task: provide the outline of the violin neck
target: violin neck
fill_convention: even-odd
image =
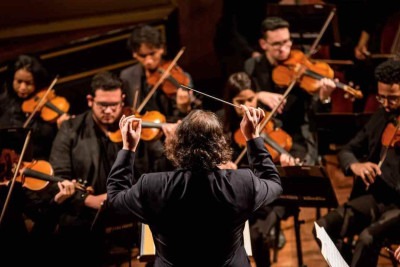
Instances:
[[[47,107],[54,111],[59,115],[63,115],[65,113],[56,106],[49,101],[47,101],[45,105]]]
[[[165,123],[148,122],[144,121],[142,121],[142,128],[154,128],[161,129],[163,124]]]
[[[37,179],[52,182],[61,182],[65,180],[63,178],[46,174],[32,169],[31,169],[28,168],[23,171],[23,175],[28,177],[32,177]],[[86,191],[86,189],[81,184],[77,183],[75,186],[75,188],[81,191]]]
[[[268,135],[264,133],[260,133],[260,136],[263,138],[264,142],[271,146],[272,148],[281,154],[288,154],[290,155],[287,151],[278,144]]]
[[[168,75],[168,77],[166,79],[171,82],[174,86],[178,88],[180,87],[180,83],[174,78],[172,77],[174,76]],[[165,72],[161,69],[158,70],[161,74]]]
[[[34,170],[28,168],[24,170],[23,173],[26,176],[33,177],[42,180],[52,182],[60,182],[65,180],[59,177],[48,175],[44,173]]]
[[[335,80],[331,79],[335,84],[336,86],[337,87],[343,90],[348,93],[349,93],[357,98],[362,98],[362,94],[361,91],[355,89],[343,83],[334,81]],[[328,78],[315,72],[311,70],[307,69],[308,70],[305,70],[304,74],[311,77],[312,78],[319,80],[323,78]]]

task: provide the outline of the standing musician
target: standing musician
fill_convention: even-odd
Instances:
[[[319,81],[320,90],[313,96],[308,93],[301,88],[295,87],[277,110],[277,118],[283,122],[282,129],[286,131],[293,139],[293,145],[290,153],[295,156],[303,160],[305,164],[314,165],[317,161],[317,154],[315,141],[310,132],[310,123],[312,123],[311,110],[329,111],[331,107],[330,102],[330,96],[335,87],[334,81],[324,78]],[[261,28],[262,36],[259,40],[260,45],[264,52],[262,56],[255,58],[249,58],[245,63],[244,69],[251,77],[254,81],[258,100],[269,109],[274,109],[282,99],[285,88],[278,87],[272,79],[272,72],[274,67],[282,63],[290,57],[291,53],[292,42],[289,29],[289,23],[281,18],[277,17],[268,17],[262,23]]]
[[[156,251],[155,267],[166,266],[251,266],[244,248],[243,233],[245,222],[253,212],[277,198],[282,191],[279,175],[259,135],[259,125],[265,113],[260,109],[248,108],[242,105],[244,112],[241,129],[249,148],[248,153],[251,169],[235,170],[220,170],[218,166],[230,160],[231,152],[223,133],[222,126],[215,114],[201,110],[195,110],[182,120],[171,137],[166,139],[166,154],[178,167],[176,171],[143,174],[139,180],[134,179],[133,169],[137,145],[140,139],[141,129],[141,120],[134,117],[121,118],[120,126],[124,140],[123,148],[119,153],[107,181],[107,190],[110,206],[119,212],[127,214],[148,224],[153,234]],[[203,252],[207,247],[207,253]]]
[[[50,159],[55,175],[70,180],[80,178],[88,188],[85,192],[77,191],[64,205],[59,217],[58,232],[59,245],[56,250],[63,255],[73,255],[73,257],[62,257],[62,264],[72,267],[78,258],[82,266],[100,266],[105,260],[107,253],[106,242],[103,232],[102,224],[96,220],[103,210],[101,208],[107,197],[106,190],[106,178],[116,157],[118,151],[121,147],[121,143],[115,143],[109,139],[110,133],[119,130],[118,122],[121,117],[124,104],[125,95],[122,88],[123,83],[121,79],[109,72],[101,72],[94,76],[91,83],[91,91],[87,98],[89,110],[63,123],[53,143]]]
[[[169,62],[163,58],[165,51],[165,44],[159,31],[155,28],[148,25],[140,24],[134,28],[128,41],[128,45],[132,54],[132,57],[139,62],[121,71],[120,76],[124,81],[127,93],[126,103],[135,110],[148,95],[152,88],[161,76],[161,71],[165,71],[168,67]],[[201,102],[194,96],[192,91],[187,91],[177,87],[167,78],[158,88],[144,107],[143,112],[157,110],[166,117],[166,121],[173,124],[185,116],[193,109],[201,107]],[[139,175],[144,172],[155,171],[163,171],[167,169],[172,169],[173,167],[163,154],[164,147],[162,140],[143,141],[137,152],[137,167],[139,170]],[[187,86],[193,86],[191,76],[176,66],[171,70],[172,78],[183,84],[184,79]]]
[[[400,109],[400,61],[390,60],[382,63],[375,69],[375,77],[378,82],[378,92],[377,99],[382,106],[374,113],[369,121],[363,128],[338,154],[340,164],[345,174],[356,176],[354,187],[349,201],[326,215],[317,221],[319,225],[324,227],[329,235],[341,250],[342,254],[346,254],[345,246],[343,239],[358,235],[353,254],[347,260],[353,267],[358,266],[368,267],[376,266],[380,249],[384,240],[399,237],[400,211],[400,170],[399,129],[397,125],[399,121]]]

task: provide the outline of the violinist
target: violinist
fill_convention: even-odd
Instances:
[[[138,91],[138,96],[137,103],[144,99],[151,88],[157,80],[161,76],[161,72],[166,70],[169,62],[163,57],[165,53],[165,44],[159,31],[155,28],[148,25],[141,24],[134,28],[128,41],[128,45],[132,54],[132,57],[137,60],[137,63],[121,71],[120,77],[127,83],[127,105],[132,106],[135,99],[135,92]],[[193,109],[199,107],[198,99],[194,96],[192,91],[187,91],[172,85],[168,78],[160,86],[152,98],[146,105],[145,110],[157,110],[166,116],[168,122],[175,122],[184,117]],[[172,78],[185,85],[193,87],[192,78],[188,73],[182,70],[179,66],[175,66],[171,72]]]
[[[128,41],[128,45],[133,58],[137,60],[137,63],[121,71],[120,76],[124,81],[127,94],[126,100],[127,106],[131,107],[135,110],[146,97],[154,85],[161,76],[161,72],[165,70],[169,62],[163,57],[165,53],[165,45],[161,33],[154,27],[148,25],[140,24],[134,28]],[[202,104],[192,91],[187,91],[176,87],[167,79],[157,89],[145,106],[142,112],[151,111],[158,111],[166,117],[166,122],[171,123],[175,123],[184,117],[193,109],[200,108]],[[137,153],[136,164],[139,173],[170,170],[174,169],[173,165],[164,155],[164,147],[163,142],[165,138],[163,135],[161,139],[146,141],[142,141]],[[191,76],[177,66],[171,70],[172,78],[178,80],[188,86],[193,86]],[[182,77],[185,82],[181,81]]]
[[[271,265],[269,254],[270,245],[275,241],[270,231],[274,228],[277,218],[281,219],[284,214],[284,207],[271,204],[261,208],[255,212],[249,221],[250,225],[252,248],[253,256],[257,266],[263,267]],[[238,106],[243,105],[250,107],[256,108],[259,104],[256,93],[253,89],[253,85],[249,75],[244,72],[237,72],[230,75],[224,87],[225,100]],[[225,105],[224,109],[217,111],[217,115],[221,118],[225,134],[230,137],[231,143],[233,150],[233,160],[238,156],[243,148],[238,145],[233,135],[240,127],[241,118],[243,117],[243,110],[232,106]],[[299,160],[285,154],[281,154],[275,163],[284,166],[291,165],[292,162]],[[229,169],[234,168],[239,168],[233,162],[229,162],[220,167]],[[280,235],[279,247],[283,247],[285,242],[285,238],[282,231]],[[243,159],[240,163],[239,167],[245,167],[249,164]],[[286,136],[286,138],[292,138],[286,135],[282,130],[281,134]],[[279,121],[274,123],[278,125]]]
[[[47,71],[39,60],[32,56],[26,55],[20,55],[17,59],[8,69],[9,73],[6,81],[0,90],[0,128],[22,127],[30,114],[26,114],[22,109],[23,102],[34,96],[37,92],[50,84]],[[51,147],[51,143],[55,136],[57,131],[57,125],[43,120],[40,116],[35,116],[28,127],[32,128],[33,157],[36,159],[42,159],[47,160],[49,156]]]
[[[355,175],[353,191],[348,202],[319,219],[317,223],[324,227],[330,237],[338,246],[343,255],[349,255],[346,259],[351,266],[377,266],[379,252],[382,247],[382,242],[387,238],[389,242],[399,238],[400,210],[400,174],[399,163],[400,159],[399,140],[399,131],[389,130],[395,129],[399,121],[400,109],[400,61],[391,60],[381,63],[375,70],[375,77],[378,82],[378,92],[377,99],[381,106],[373,115],[360,132],[341,149],[338,155],[340,165],[346,175]],[[359,235],[354,247],[344,242],[348,238],[352,239],[353,235]]]
[[[92,226],[99,211],[106,199],[106,179],[122,143],[114,143],[109,138],[109,133],[115,131],[118,127],[118,122],[122,115],[125,95],[122,88],[123,83],[121,79],[109,72],[101,72],[94,76],[91,83],[91,92],[86,96],[89,110],[63,123],[53,143],[50,158],[50,162],[53,167],[55,175],[70,180],[80,178],[87,187],[91,189],[86,192],[77,191],[65,204],[59,218],[57,237],[59,241],[57,251],[63,259],[64,266],[72,266],[78,258],[82,266],[100,266],[107,258],[107,243],[103,231],[102,224],[96,225],[98,230],[91,231]],[[65,253],[74,257],[62,257]]]
[[[287,60],[291,56],[292,41],[290,37],[289,24],[286,20],[278,17],[268,17],[262,22],[261,29],[261,36],[259,43],[264,52],[262,56],[255,58],[250,58],[245,62],[244,69],[254,81],[258,100],[262,104],[268,109],[273,110],[282,99],[282,103],[277,110],[277,114],[276,118],[282,121],[282,129],[286,131],[293,139],[293,143],[292,154],[296,157],[303,159],[305,164],[314,165],[317,161],[317,154],[315,141],[310,128],[313,128],[311,116],[315,110],[322,112],[329,111],[331,107],[330,100],[330,96],[335,87],[334,81],[324,78],[318,81],[319,90],[313,95],[296,86],[290,93],[287,98],[283,100],[283,94],[286,89],[281,87],[276,84],[272,77],[272,73],[275,67]]]

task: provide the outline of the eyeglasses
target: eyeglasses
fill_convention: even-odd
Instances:
[[[292,41],[291,39],[287,39],[279,42],[275,42],[271,43],[267,42],[273,49],[278,50],[283,47],[288,47],[292,45]]]
[[[393,105],[394,105],[398,104],[400,100],[400,96],[388,95],[390,96],[377,95],[376,98],[377,100],[380,104],[384,104],[387,99],[388,103],[388,104]]]
[[[108,102],[98,102],[94,101],[94,104],[99,107],[102,111],[104,111],[108,108],[109,108],[114,111],[121,106],[122,102],[122,101],[112,103]]]

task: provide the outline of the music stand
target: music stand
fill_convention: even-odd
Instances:
[[[371,117],[372,113],[317,113],[315,117],[317,133],[318,155],[329,155],[336,154],[340,148],[348,142],[351,138],[355,136],[358,131],[362,128]]]
[[[283,192],[279,199],[274,202],[274,204],[293,207],[297,208],[297,212],[294,215],[294,225],[296,241],[296,246],[299,266],[303,266],[302,251],[300,233],[300,224],[304,223],[299,220],[300,207],[335,208],[339,205],[330,180],[323,166],[289,166],[285,167],[277,166],[281,179],[283,190]]]

